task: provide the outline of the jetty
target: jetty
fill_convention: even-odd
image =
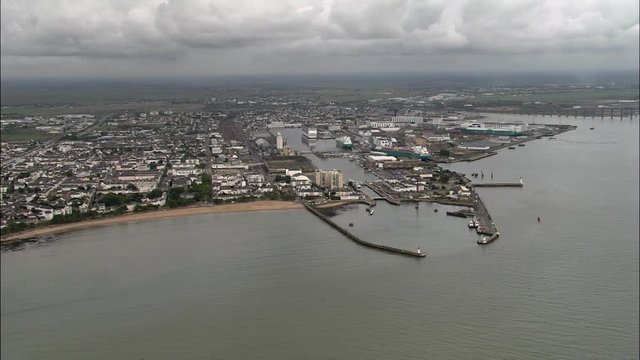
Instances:
[[[401,205],[401,201],[394,196],[385,191],[379,184],[373,183],[363,183],[362,185],[367,187],[377,194],[380,197],[375,199],[383,199],[389,203],[397,206]]]
[[[496,182],[497,183],[484,183],[472,184],[472,186],[477,187],[524,187],[523,183],[519,182],[512,183],[510,182],[504,182],[500,183]]]
[[[481,199],[475,191],[476,190],[472,190],[472,195],[475,215],[478,222],[477,234],[480,234],[490,236],[482,241],[478,241],[478,244],[487,244],[494,241],[499,237],[499,233],[489,213]]]
[[[426,253],[422,252],[407,250],[379,244],[372,243],[361,239],[340,226],[334,222],[307,203],[303,203],[306,209],[331,226],[337,230],[351,240],[361,245],[372,248],[393,253],[409,256],[415,257],[422,258],[426,257]]]

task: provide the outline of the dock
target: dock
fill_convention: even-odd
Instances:
[[[475,191],[476,190],[472,190],[472,197],[474,200],[474,211],[479,225],[477,230],[478,234],[482,234],[490,237],[486,239],[486,242],[477,242],[480,244],[487,244],[497,239],[499,235],[499,233],[489,213],[481,199]]]
[[[331,226],[337,230],[351,240],[359,244],[364,246],[369,247],[388,252],[409,256],[415,257],[422,258],[426,257],[426,253],[396,248],[384,245],[372,243],[361,239],[340,226],[318,211],[307,203],[303,203],[306,209]]]
[[[504,183],[506,182],[501,183],[495,182],[497,183],[484,183],[472,184],[472,186],[477,187],[523,187],[523,183],[519,182],[511,183]]]
[[[401,201],[392,195],[386,192],[380,185],[373,183],[363,183],[362,185],[367,187],[376,193],[380,197],[376,199],[383,199],[389,203],[397,206],[401,205]]]

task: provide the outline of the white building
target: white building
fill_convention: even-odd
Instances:
[[[413,124],[422,124],[423,122],[423,117],[421,116],[394,116],[392,117],[391,118],[391,122],[396,124],[401,123],[399,124],[404,124],[408,123]]]
[[[280,150],[283,148],[284,144],[284,139],[281,133],[279,132],[278,131],[276,138],[276,147],[279,151]]]
[[[393,147],[397,142],[398,141],[394,138],[378,137],[373,137],[373,142],[374,146],[379,147]]]

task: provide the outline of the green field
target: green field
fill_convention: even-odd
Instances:
[[[174,104],[163,101],[150,101],[148,102],[139,102],[108,104],[102,104],[75,106],[7,106],[2,108],[3,118],[17,117],[22,116],[55,116],[67,114],[93,114],[97,115],[125,111],[133,111],[170,110],[174,112],[191,112],[202,111],[205,105],[193,103],[182,103]]]
[[[637,100],[640,96],[639,88],[611,88],[609,89],[577,89],[574,91],[564,91],[528,94],[513,94],[478,95],[476,100],[483,101],[523,101],[527,102],[536,101],[546,103],[566,103],[564,104],[593,103],[615,100]]]
[[[46,140],[59,138],[62,135],[58,134],[51,134],[40,131],[34,129],[26,128],[9,128],[3,129],[0,133],[0,141],[5,142],[14,142],[34,140]]]

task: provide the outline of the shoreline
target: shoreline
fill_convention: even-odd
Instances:
[[[2,236],[0,243],[5,244],[36,237],[40,237],[96,227],[121,224],[132,222],[182,217],[207,214],[246,212],[269,211],[304,209],[303,205],[297,202],[290,201],[266,200],[260,201],[231,204],[186,207],[173,209],[165,209],[136,213],[132,213],[97,219],[91,219],[83,221],[34,228],[14,233],[10,233]]]

